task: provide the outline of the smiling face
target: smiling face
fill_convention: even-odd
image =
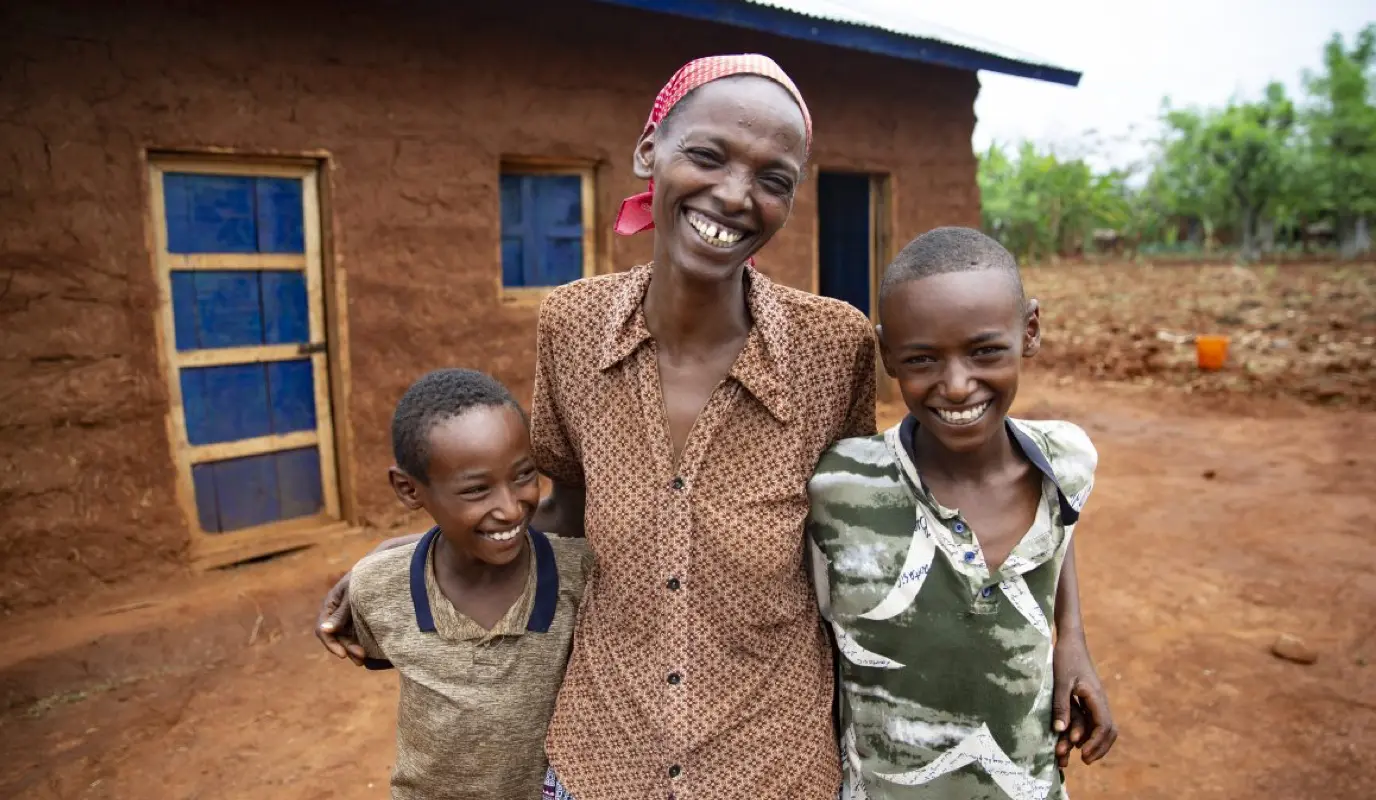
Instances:
[[[950,452],[972,452],[1003,432],[1003,422],[1017,392],[1021,359],[1036,354],[1040,344],[1039,308],[1035,300],[1024,302],[1012,275],[1000,269],[977,269],[969,271],[943,273],[899,283],[881,299],[880,349],[887,372],[898,381],[905,404],[923,430]]]
[[[635,152],[634,167],[637,177],[654,180],[655,259],[706,281],[730,277],[787,222],[807,156],[803,113],[786,89],[769,79],[746,75],[720,79],[699,87],[675,107],[667,120],[643,134]]]
[[[538,476],[531,454],[527,424],[518,410],[507,404],[478,406],[434,424],[428,432],[428,481],[423,483],[394,466],[389,475],[396,494],[408,508],[427,511],[457,554],[496,566],[509,564],[519,556],[525,544],[529,521],[540,499]]]

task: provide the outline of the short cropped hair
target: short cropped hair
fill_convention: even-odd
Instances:
[[[524,419],[525,413],[506,387],[489,375],[475,370],[454,368],[433,371],[420,378],[407,390],[396,407],[391,426],[393,452],[397,467],[426,486],[429,482],[429,433],[434,426],[475,408],[507,405],[517,410]]]
[[[1001,270],[1013,281],[1020,301],[1025,304],[1025,295],[1016,260],[1012,254],[994,239],[975,229],[951,226],[936,228],[915,238],[902,249],[885,271],[879,287],[879,295],[882,299],[896,287],[907,282],[940,274],[981,270]]]

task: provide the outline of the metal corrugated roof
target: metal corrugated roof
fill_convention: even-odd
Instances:
[[[1050,63],[1044,59],[924,20],[897,4],[882,9],[836,0],[622,0],[598,0],[605,3],[756,30],[782,36],[891,57],[969,70],[984,70],[1072,86],[1077,86],[1082,73]]]

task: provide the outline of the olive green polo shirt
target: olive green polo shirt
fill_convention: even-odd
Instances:
[[[533,800],[540,797],[547,765],[544,742],[571,646],[575,616],[593,560],[583,540],[528,533],[532,556],[525,590],[490,632],[456,610],[440,591],[433,572],[433,545],[439,533],[436,527],[415,544],[371,554],[354,568],[349,591],[355,630],[372,669],[397,669],[400,683],[395,762],[390,786],[393,800]]]

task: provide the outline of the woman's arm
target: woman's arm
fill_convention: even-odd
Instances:
[[[330,653],[339,658],[348,658],[357,665],[362,665],[366,656],[365,649],[352,634],[352,616],[348,593],[351,572],[341,577],[325,597],[320,610],[315,631],[317,637]],[[419,540],[424,534],[412,534],[385,540],[371,551],[368,555],[410,544]]]
[[[542,500],[532,520],[532,526],[538,530],[567,537],[584,537],[585,495],[584,487],[565,484],[553,480],[550,494]]]

